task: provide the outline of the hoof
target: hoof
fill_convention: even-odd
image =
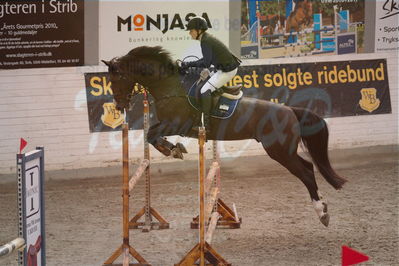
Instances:
[[[183,160],[184,156],[183,158],[183,155],[182,151],[178,148],[176,147],[172,149],[172,154],[173,158],[175,158]]]
[[[320,218],[321,223],[325,226],[328,227],[329,223],[330,217],[328,213],[324,213],[326,214],[323,214]]]
[[[185,147],[182,143],[176,143],[176,148],[178,149],[183,153],[188,153]]]

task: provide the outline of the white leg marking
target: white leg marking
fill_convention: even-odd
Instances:
[[[318,201],[312,200],[313,205],[316,212],[319,217],[319,218],[323,216],[324,212],[324,205],[322,201],[320,200]]]

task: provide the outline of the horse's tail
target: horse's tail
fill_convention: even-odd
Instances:
[[[336,173],[332,168],[329,160],[328,153],[328,138],[329,134],[327,125],[324,119],[319,116],[313,112],[307,109],[301,108],[291,107],[295,114],[299,122],[300,126],[301,134],[301,138],[304,144],[317,167],[322,175],[328,183],[332,185],[336,189],[341,189],[347,180]]]

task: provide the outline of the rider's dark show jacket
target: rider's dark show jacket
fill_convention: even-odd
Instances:
[[[200,43],[203,56],[200,60],[189,62],[188,66],[194,67],[198,67],[209,68],[212,64],[217,70],[221,70],[224,72],[229,72],[235,69],[239,66],[241,61],[234,55],[231,52],[222,42],[217,39],[212,35],[206,32],[204,32],[201,39]]]

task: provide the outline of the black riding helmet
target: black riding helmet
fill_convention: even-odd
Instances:
[[[186,30],[188,31],[193,29],[206,31],[208,29],[208,25],[205,19],[201,17],[197,16],[196,16],[189,21],[187,25],[187,29]]]

